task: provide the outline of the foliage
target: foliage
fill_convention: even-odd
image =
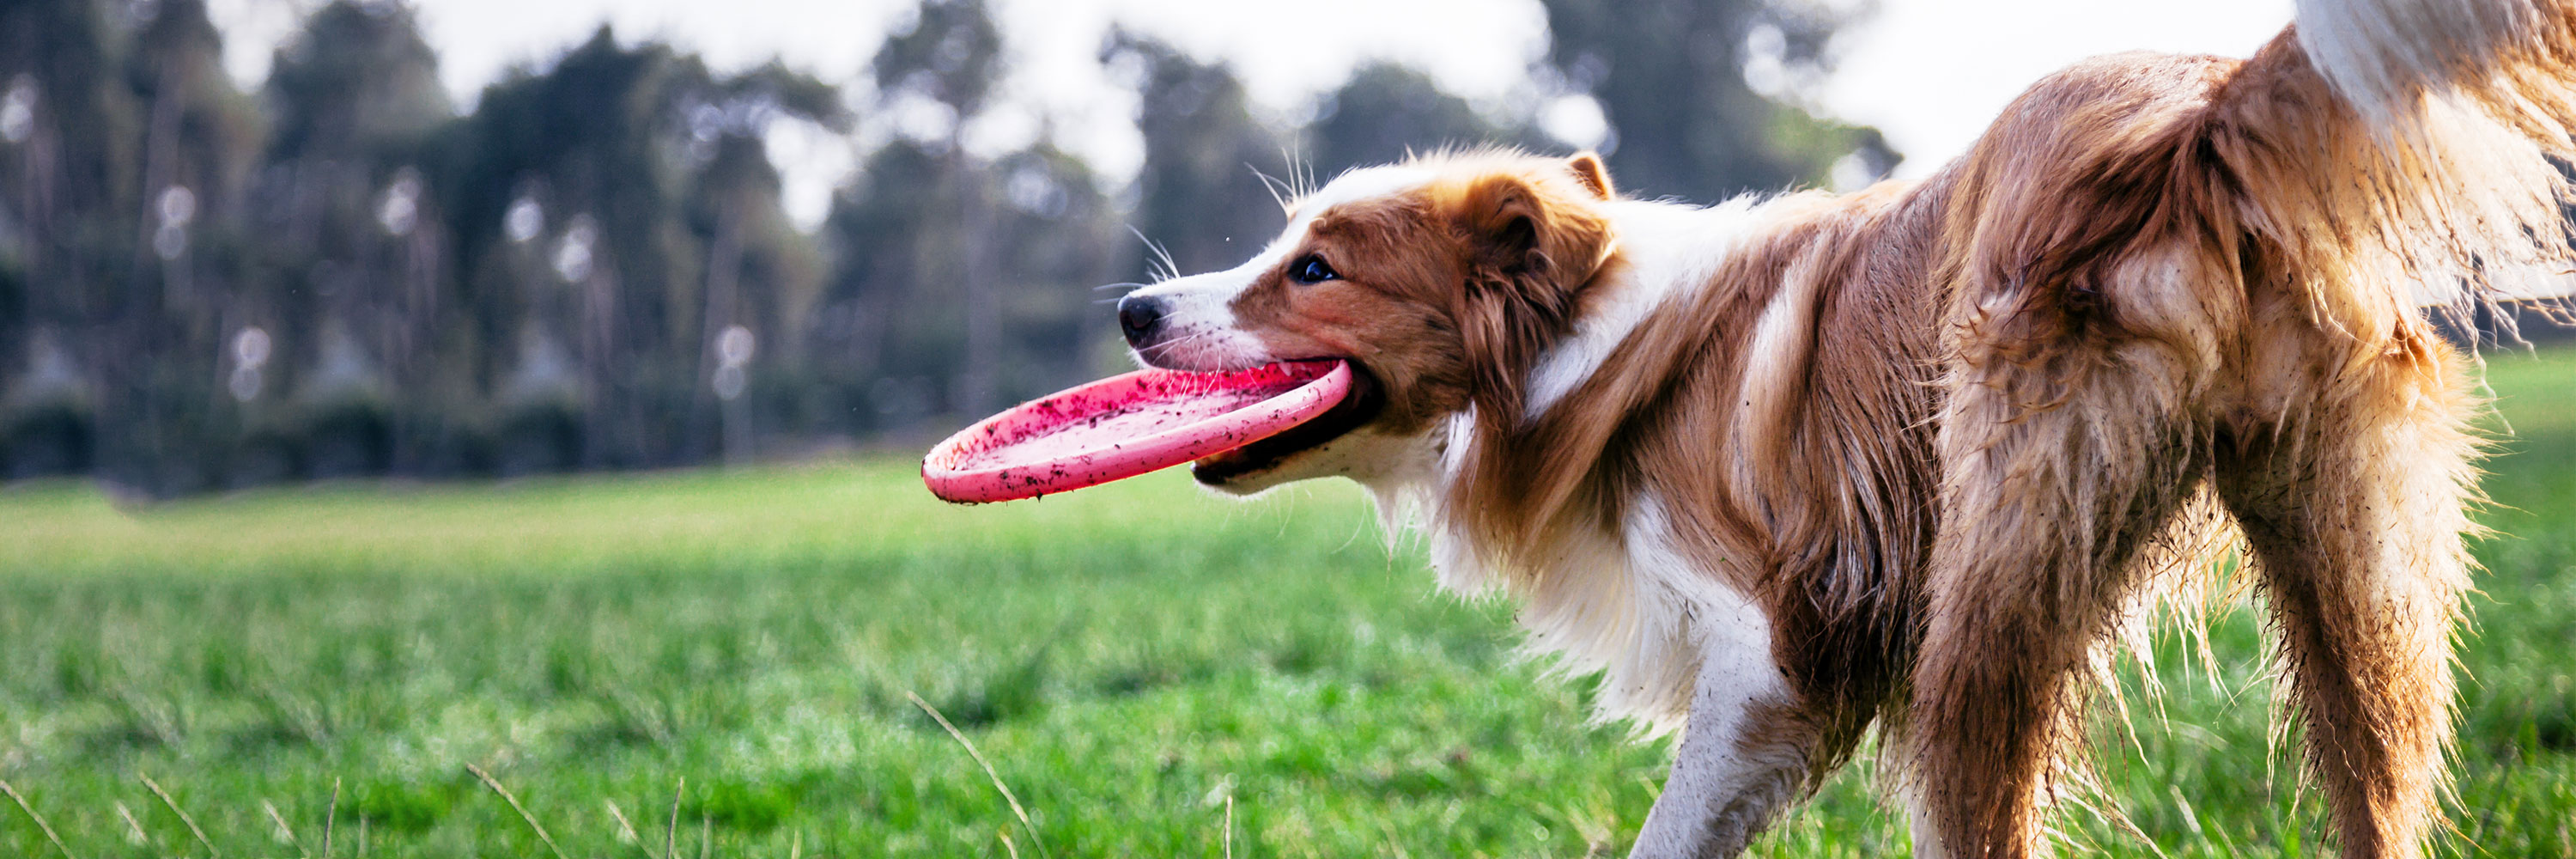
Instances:
[[[1746,191],[1825,183],[1837,160],[1856,156],[1870,176],[1883,175],[1897,159],[1875,131],[1822,119],[1756,89],[1746,70],[1757,63],[1788,84],[1818,76],[1830,65],[1830,37],[1858,7],[1829,5],[1819,0],[1543,0],[1552,36],[1549,59],[1567,85],[1596,99],[1607,118],[1614,137],[1604,146],[1611,171],[1626,189],[1649,197],[1668,195],[1708,203]]]
[[[1527,117],[1490,118],[1465,100],[1441,90],[1425,73],[1406,67],[1382,62],[1361,66],[1350,79],[1326,96],[1308,127],[1306,156],[1315,175],[1330,176],[1354,167],[1395,162],[1414,154],[1449,149],[1516,145],[1539,151],[1554,147],[1527,124]]]
[[[1102,59],[1136,78],[1141,105],[1139,127],[1145,141],[1145,168],[1137,180],[1139,232],[1156,244],[1155,261],[1180,274],[1227,269],[1249,257],[1279,229],[1284,218],[1261,175],[1290,176],[1288,138],[1253,115],[1247,91],[1226,65],[1201,61],[1172,46],[1122,30],[1112,34]]]

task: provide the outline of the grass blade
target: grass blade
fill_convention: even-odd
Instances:
[[[685,776],[680,776],[675,787],[675,791],[666,829],[666,839],[663,859],[674,859],[676,852],[676,829],[682,798],[685,792]]]
[[[52,844],[67,857],[78,858],[61,840],[47,821],[42,818],[19,792],[5,780],[0,780],[0,792],[5,792],[37,826]]]
[[[549,848],[557,859],[567,859],[561,849],[537,820],[524,807],[516,797],[479,766],[469,762],[466,768],[506,801],[522,818]]]
[[[169,793],[147,775],[138,773],[138,778],[189,830],[198,843],[206,848],[212,859],[220,859],[222,852],[212,844],[196,821],[176,803]]]
[[[326,813],[325,831],[322,846],[322,855],[327,858],[332,854],[334,830],[336,821],[336,810],[341,791],[341,779],[335,776],[333,791]]]
[[[967,737],[934,707],[911,690],[906,690],[905,694],[914,704],[928,714],[954,739],[959,743],[982,769],[1002,796],[1027,832],[1033,848],[1044,859],[1048,854],[1038,833],[1021,803],[999,777],[996,770]]]
[[[620,839],[632,845],[648,859],[659,859],[642,840],[639,833],[614,799],[604,799],[607,809],[618,826]]]
[[[271,801],[264,798],[260,802],[264,811],[277,829],[278,834],[291,846],[295,847],[299,857],[310,859],[310,853],[304,849],[298,837]]]
[[[127,824],[130,842],[136,846],[149,847],[151,840],[149,835],[140,825],[128,806],[119,799],[114,804],[114,808],[122,822]]]

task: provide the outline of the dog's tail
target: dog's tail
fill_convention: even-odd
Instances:
[[[2576,195],[2570,172],[2576,153],[2576,0],[2298,0],[2296,26],[2246,65],[2221,95],[2205,141],[2235,185],[2247,231],[2302,281],[2384,284],[2419,305],[2467,309],[2498,302],[2567,296],[2576,290],[2576,235],[2568,220]]]

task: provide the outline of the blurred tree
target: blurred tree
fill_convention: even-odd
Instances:
[[[953,234],[944,228],[955,221],[944,155],[919,141],[898,138],[869,155],[852,181],[837,192],[821,233],[830,266],[813,341],[825,357],[825,379],[838,392],[815,410],[846,417],[839,425],[848,432],[869,434],[910,424],[943,410],[956,368],[962,363],[962,313],[939,293],[958,264]]]
[[[1005,402],[1033,399],[1095,375],[1105,364],[1103,349],[1120,344],[1100,284],[1112,278],[1133,247],[1118,210],[1088,165],[1043,139],[1034,146],[998,159],[988,174],[988,195],[1002,202],[988,250],[994,257],[1000,283],[1010,289],[1003,322],[1007,352],[999,359],[1005,375],[996,382]]]
[[[706,252],[695,404],[688,455],[695,459],[709,453],[710,410],[722,404],[726,426],[744,425],[751,411],[744,399],[748,368],[725,372],[725,332],[740,326],[764,364],[782,369],[801,365],[803,322],[819,297],[820,259],[814,242],[791,225],[783,209],[780,176],[767,157],[766,136],[777,121],[802,121],[835,133],[848,132],[852,118],[837,88],[774,63],[741,74],[707,82],[687,98],[691,161],[696,164],[690,202],[690,224]],[[728,459],[747,457],[747,428],[725,434]]]
[[[1000,34],[983,0],[923,0],[908,28],[899,28],[879,49],[870,64],[885,108],[895,114],[937,117],[923,128],[909,130],[937,155],[953,220],[949,222],[952,266],[940,266],[959,292],[963,307],[963,362],[952,381],[951,408],[977,415],[1002,406],[995,387],[1003,351],[1000,292],[987,252],[992,231],[992,206],[979,175],[986,165],[978,164],[964,146],[963,131],[986,107],[1002,71]]]
[[[779,177],[767,158],[766,136],[776,121],[806,121],[838,132],[851,121],[836,89],[773,63],[738,75],[716,76],[698,59],[657,42],[622,47],[606,26],[544,71],[517,70],[485,90],[475,113],[442,146],[458,155],[441,169],[469,293],[487,294],[482,329],[495,339],[518,338],[517,360],[487,359],[488,383],[510,412],[500,423],[554,435],[551,414],[568,407],[578,428],[578,461],[588,467],[628,467],[693,461],[713,450],[711,393],[718,340],[735,324],[771,341],[765,362],[782,364],[796,355],[787,320],[813,303],[820,272],[810,238],[795,230],[781,211]],[[572,355],[568,375],[554,356]]]
[[[833,265],[814,337],[829,370],[845,426],[861,432],[899,430],[942,416],[978,416],[1008,401],[1035,396],[1088,374],[1107,315],[1092,290],[1124,261],[1120,214],[1088,166],[1052,145],[1044,131],[1031,146],[986,159],[966,148],[963,132],[985,108],[1002,70],[1001,44],[984,4],[970,0],[923,3],[878,53],[872,66],[881,93],[876,115],[891,123],[895,138],[869,156],[858,175],[837,196],[823,232]]]
[[[1815,0],[1543,0],[1552,37],[1549,60],[1568,85],[1597,99],[1615,136],[1602,147],[1618,184],[1650,196],[1671,195],[1709,203],[1747,190],[1826,182],[1836,162],[1851,156],[1871,175],[1883,175],[1898,158],[1876,131],[1820,119],[1761,94],[1748,82],[1747,67],[1756,65],[1782,81],[1812,78],[1827,67],[1829,37],[1852,16]]]
[[[1135,80],[1141,101],[1138,123],[1145,145],[1145,162],[1137,181],[1139,197],[1135,219],[1139,232],[1160,247],[1169,265],[1181,273],[1219,270],[1237,265],[1257,250],[1284,219],[1261,175],[1292,178],[1285,138],[1254,117],[1245,88],[1226,65],[1202,63],[1168,45],[1121,29],[1113,32],[1101,56],[1119,76]]]
[[[1029,148],[1005,154],[957,181],[940,170],[945,158],[922,144],[899,140],[871,155],[859,182],[843,189],[823,230],[834,267],[824,311],[818,314],[818,344],[839,356],[835,379],[857,419],[849,427],[860,432],[898,431],[930,419],[965,411],[955,382],[965,365],[967,313],[952,280],[960,255],[972,249],[988,257],[982,266],[994,315],[994,396],[1012,401],[1033,398],[1089,376],[1101,366],[1096,353],[1109,318],[1095,288],[1126,260],[1120,214],[1088,166],[1043,139]],[[992,209],[985,244],[971,247],[957,228],[962,198],[970,195]]]
[[[233,434],[221,410],[207,408],[216,396],[221,315],[242,272],[244,234],[235,227],[249,170],[258,156],[265,121],[249,98],[236,90],[222,66],[222,41],[201,0],[165,0],[128,7],[131,38],[125,78],[144,119],[133,221],[127,281],[115,326],[116,356],[100,367],[126,383],[107,387],[102,402],[117,405],[104,455],[118,480],[155,491],[184,491],[219,481],[219,467],[202,452],[222,449]]]
[[[984,0],[921,0],[908,21],[899,24],[874,55],[869,65],[881,94],[888,98],[917,97],[950,111],[947,132],[952,139],[957,127],[980,113],[988,103],[1001,72],[1001,36]]]
[[[437,79],[437,57],[421,35],[415,11],[404,3],[337,0],[318,9],[277,53],[263,94],[275,120],[258,212],[269,240],[265,288],[244,296],[231,327],[257,327],[279,346],[260,383],[236,390],[258,438],[297,438],[301,464],[319,476],[419,469],[454,431],[451,423],[475,401],[469,356],[482,347],[465,306],[442,296],[453,291],[447,273],[450,246],[437,196],[422,170],[434,135],[455,113]]]
[[[1480,113],[1465,100],[1442,90],[1428,76],[1409,67],[1378,61],[1358,68],[1352,77],[1322,99],[1306,130],[1308,163],[1315,174],[1325,179],[1351,168],[1399,161],[1411,154],[1450,148],[1515,145],[1541,150],[1553,145],[1532,129],[1525,117],[1499,123]]]
[[[0,403],[0,456],[12,473],[95,466],[92,440],[107,436],[100,423],[124,404],[102,401],[114,392],[106,382],[130,367],[118,338],[91,334],[114,334],[122,318],[132,265],[127,248],[140,198],[135,157],[139,112],[121,73],[122,35],[94,0],[23,0],[0,5],[0,160],[0,199],[10,209],[8,255],[21,288],[23,315],[0,316],[0,378],[8,387]],[[44,455],[53,465],[41,470],[28,466],[36,450],[80,453],[73,459]]]
[[[56,285],[39,298],[38,317],[60,325],[103,310],[101,259],[93,247],[118,232],[90,223],[93,218],[130,216],[137,185],[132,155],[139,121],[132,93],[123,84],[119,58],[122,46],[102,7],[91,0],[42,0],[0,4],[0,95],[8,111],[4,140],[15,169],[0,177],[8,185],[21,237],[16,249],[28,275]],[[122,256],[107,261],[121,268]]]
[[[683,106],[704,79],[704,68],[659,43],[621,47],[605,26],[544,71],[514,70],[484,91],[476,111],[446,146],[464,162],[447,167],[461,261],[495,300],[485,310],[503,315],[483,327],[533,338],[535,351],[522,350],[519,370],[558,342],[570,342],[583,467],[635,467],[676,461],[696,359],[700,250],[683,217],[687,177],[676,143],[687,133]],[[515,303],[526,315],[507,313]]]

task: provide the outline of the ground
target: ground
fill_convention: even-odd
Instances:
[[[1622,850],[1653,799],[1669,747],[1586,721],[1585,689],[1515,656],[1508,604],[1467,603],[1434,591],[1418,548],[1386,549],[1353,488],[1325,483],[1247,505],[1204,497],[1175,472],[1032,503],[949,508],[923,493],[908,461],[880,459],[806,467],[451,486],[281,490],[120,511],[83,485],[35,485],[0,491],[0,773],[24,803],[0,802],[0,854],[35,856],[53,851],[38,817],[78,856],[295,856],[544,856],[663,856],[667,842],[682,856],[1573,856]],[[2576,856],[2576,418],[2576,351],[2492,357],[2507,452],[2491,462],[2492,526],[2465,644],[2458,796],[2440,856]],[[2214,623],[2215,678],[2178,636],[2159,646],[2160,705],[2128,670],[2128,718],[2104,720],[2099,772],[2134,829],[2094,811],[2071,813],[2068,837],[2117,856],[2280,856],[2318,852],[2320,801],[2299,789],[2291,743],[2272,732],[2257,611],[2241,605]],[[1874,802],[1865,758],[1754,849],[1765,857],[1900,855],[1903,825]],[[1027,810],[1025,827],[972,756],[906,693],[951,719]]]

